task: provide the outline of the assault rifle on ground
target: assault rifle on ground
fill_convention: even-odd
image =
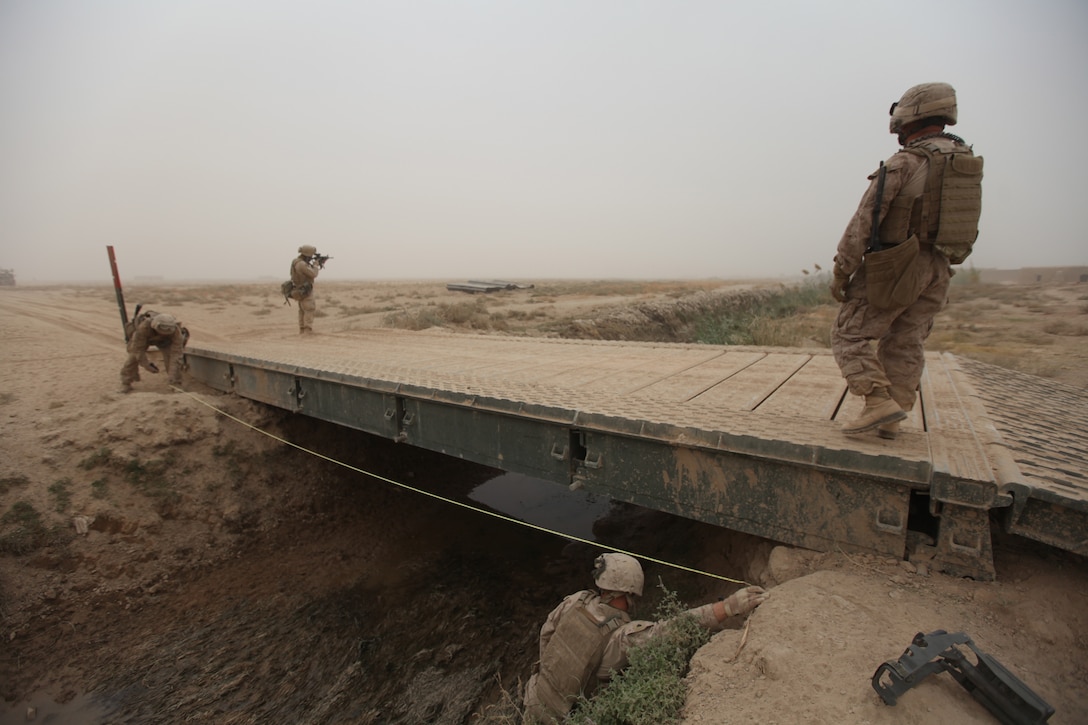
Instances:
[[[947,633],[943,629],[926,634],[919,632],[899,660],[889,660],[879,666],[872,678],[872,686],[887,705],[895,705],[899,697],[931,674],[947,672],[1004,725],[1036,725],[1046,722],[1056,710],[993,657],[979,650],[965,633]],[[977,663],[973,665],[957,645],[966,645],[975,655]]]
[[[332,259],[332,257],[328,255],[315,254],[313,259],[314,263],[319,267],[317,268],[323,269],[326,262],[330,259]]]

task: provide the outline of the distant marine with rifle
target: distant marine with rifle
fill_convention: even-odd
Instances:
[[[284,282],[281,287],[287,305],[291,299],[297,301],[299,308],[299,333],[305,335],[312,334],[316,307],[314,292],[314,283],[319,273],[331,256],[318,254],[316,247],[309,245],[303,245],[298,248],[299,255],[292,261],[290,268],[290,279]]]

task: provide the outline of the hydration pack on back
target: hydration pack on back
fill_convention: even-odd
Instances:
[[[566,714],[587,685],[595,684],[595,676],[610,636],[617,629],[630,620],[626,615],[618,615],[599,623],[588,610],[586,604],[594,595],[589,591],[584,591],[578,596],[577,603],[562,616],[541,657],[539,674],[537,682],[537,696],[552,714]]]
[[[974,156],[971,151],[945,153],[933,146],[923,145],[910,150],[927,156],[929,171],[922,203],[922,217],[918,232],[922,242],[928,241],[954,264],[961,264],[970,254],[978,235],[978,224],[981,212],[981,184],[983,173],[983,158]],[[936,220],[932,217],[934,206],[938,209]]]
[[[135,333],[137,326],[141,323],[155,317],[158,313],[152,310],[143,310],[142,304],[138,304],[135,309],[133,318],[124,324],[126,342],[131,340]],[[183,347],[186,346],[190,338],[190,332],[187,327],[179,323]]]

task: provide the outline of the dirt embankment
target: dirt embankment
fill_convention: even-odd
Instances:
[[[0,723],[23,715],[28,704],[69,714],[71,722],[224,722],[390,723],[502,721],[504,699],[530,671],[540,621],[564,594],[585,587],[594,551],[411,493],[290,448],[208,407],[354,466],[440,494],[460,498],[495,471],[347,432],[191,386],[186,394],[171,392],[162,376],[146,375],[131,396],[116,394],[123,355],[111,289],[5,290],[0,305],[0,525]],[[671,517],[620,507],[597,527],[599,538],[651,556],[772,586],[772,597],[747,623],[716,636],[694,659],[685,722],[992,722],[986,712],[947,675],[933,676],[891,708],[880,703],[868,681],[879,663],[899,656],[917,631],[964,631],[1058,709],[1052,723],[1088,722],[1088,641],[1085,634],[1088,572],[1084,559],[1014,539],[996,541],[996,583],[952,579],[913,564],[865,557],[801,552]],[[197,336],[293,334],[293,314],[272,291],[226,298],[165,289],[143,301],[177,313]],[[347,288],[330,288],[319,323],[340,330],[377,323],[390,309],[460,298],[429,286],[374,285],[354,299]],[[524,307],[549,310],[532,324],[625,316],[605,299],[556,296]],[[650,564],[648,582],[663,581],[693,605],[728,592],[731,586]]]

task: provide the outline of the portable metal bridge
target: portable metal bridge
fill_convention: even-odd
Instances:
[[[814,550],[874,553],[903,558],[910,547],[929,546],[935,567],[953,575],[994,578],[991,526],[1080,554],[1088,554],[1088,475],[1085,464],[1088,396],[1085,391],[946,354],[928,353],[919,402],[896,440],[841,434],[838,421],[856,416],[861,402],[848,394],[835,362],[826,350],[563,340],[373,329],[336,334],[195,344],[185,350],[191,376],[210,387],[357,430],[505,470],[606,494],[615,499]]]

